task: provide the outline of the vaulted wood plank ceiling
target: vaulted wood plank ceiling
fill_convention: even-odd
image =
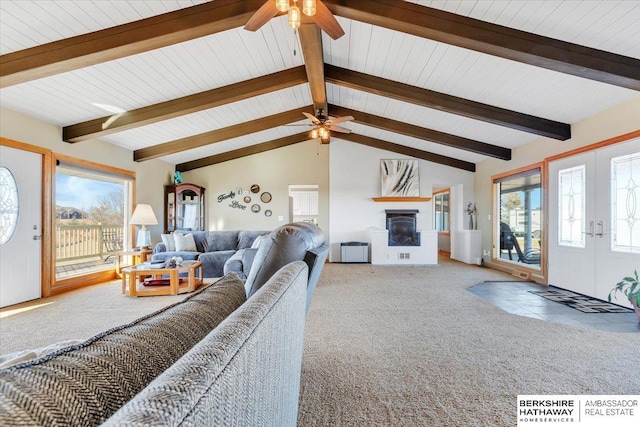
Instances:
[[[561,141],[570,138],[570,123],[521,111],[522,101],[507,109],[502,101],[482,102],[423,85],[409,84],[398,67],[385,65],[382,72],[366,72],[371,66],[349,68],[342,65],[358,60],[361,53],[348,47],[346,60],[339,55],[344,45],[327,39],[311,21],[303,21],[299,34],[304,63],[265,74],[265,67],[255,66],[255,77],[223,85],[211,86],[205,90],[153,103],[138,101],[142,106],[105,116],[96,116],[81,122],[62,123],[64,140],[73,143],[99,138],[124,146],[117,138],[131,132],[143,132],[155,125],[174,123],[180,119],[249,103],[273,105],[271,113],[226,125],[133,149],[136,161],[160,158],[175,163],[178,170],[184,171],[309,140],[302,134],[282,130],[282,125],[301,124],[302,111],[312,113],[322,110],[332,116],[352,115],[355,119],[353,129],[365,129],[361,134],[337,135],[333,137],[473,171],[475,162],[489,157],[510,160],[512,146],[483,136],[505,134],[504,138],[521,139],[543,136]],[[628,56],[530,33],[419,4],[394,0],[325,0],[325,5],[339,18],[351,46],[363,46],[366,28],[388,44],[401,40],[393,48],[408,61],[421,54],[418,47],[421,39],[442,46],[456,46],[507,60],[499,63],[507,69],[513,60],[530,66],[553,71],[548,76],[570,75],[593,81],[588,87],[620,102],[636,95],[640,88],[640,61],[634,51]],[[20,110],[16,100],[21,89],[31,89],[30,81],[41,90],[79,70],[88,72],[104,63],[161,52],[165,55],[183,48],[191,48],[190,41],[235,35],[264,1],[215,0],[130,22],[0,55],[0,94],[9,94],[7,103],[0,96],[0,105]],[[377,114],[370,108],[358,109],[343,99],[360,100],[372,96],[386,98],[388,110],[409,111],[408,104],[416,111],[432,111],[463,119],[468,126],[458,134],[438,129],[438,123],[416,119],[406,112],[395,117]],[[309,99],[292,109],[276,101],[302,85],[308,87]],[[277,17],[267,28],[240,37],[271,37],[280,30]],[[384,46],[369,42],[365,58],[384,51]],[[396,135],[391,142],[376,137],[374,129]],[[436,151],[415,147],[416,141],[404,142],[406,137],[420,141]],[[638,19],[640,13],[634,9],[625,12],[626,20]],[[221,146],[219,154],[202,155],[202,150]],[[613,29],[610,38],[624,36],[625,32]],[[251,136],[255,141],[247,143],[231,143]],[[540,84],[541,74],[525,84]],[[463,7],[460,1],[447,1],[459,8]],[[244,50],[236,44],[238,56]],[[502,69],[495,73],[510,74]],[[168,58],[175,66],[180,63]]]

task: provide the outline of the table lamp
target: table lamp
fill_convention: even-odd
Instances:
[[[141,225],[141,229],[138,232],[137,236],[136,247],[142,248],[146,248],[150,247],[151,243],[150,231],[146,227],[146,225],[156,225],[158,222],[152,208],[149,204],[138,204],[135,209],[133,215],[131,216],[130,223],[134,225]]]

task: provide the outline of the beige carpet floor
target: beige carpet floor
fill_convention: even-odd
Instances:
[[[513,277],[491,270],[441,259],[439,266],[417,267],[390,267],[363,265],[330,264],[325,269],[307,317],[305,349],[303,359],[299,426],[516,426],[516,399],[518,394],[640,394],[640,340],[637,335],[591,330],[508,314],[464,290],[482,281],[510,281]]]
[[[499,272],[442,259],[438,266],[417,267],[390,267],[350,264],[326,264],[307,318],[300,398],[299,426],[514,426],[516,422],[516,398],[518,394],[640,394],[640,376],[638,372],[640,341],[636,335],[586,329],[508,314],[468,292],[466,288],[484,281],[508,281],[514,278]],[[129,298],[120,293],[120,283],[116,281],[0,310],[0,355],[70,339],[87,338],[107,328],[119,325],[179,300],[185,296]]]
[[[75,290],[51,297],[23,303],[0,309],[0,355],[6,354],[21,350],[36,348],[71,339],[86,339],[109,328],[125,324],[153,311],[182,300],[187,294],[172,296],[151,296],[135,298],[127,297],[121,293],[121,281],[118,280]],[[204,280],[208,283],[214,280]]]

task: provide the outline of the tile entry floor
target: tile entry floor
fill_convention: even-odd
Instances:
[[[531,293],[530,290],[547,290],[546,286],[538,285],[532,282],[484,282],[467,289],[468,291],[508,313],[587,328],[617,332],[640,332],[640,325],[635,313],[631,310],[627,313],[584,313],[578,310]]]

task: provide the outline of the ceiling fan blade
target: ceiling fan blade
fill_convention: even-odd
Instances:
[[[307,113],[308,112],[303,112],[303,114],[315,124],[317,125],[321,124],[320,120],[311,114]]]
[[[267,0],[266,3],[261,6],[249,20],[244,27],[245,30],[256,31],[279,13],[279,10],[277,9],[273,0]]]
[[[343,117],[338,117],[325,122],[331,125],[354,120],[354,117],[352,116],[341,116]]]
[[[351,133],[351,130],[342,127],[331,125],[328,127],[330,131],[334,131],[344,133]]]
[[[317,25],[334,40],[336,40],[345,34],[344,31],[336,19],[330,11],[322,2],[318,0],[316,3],[316,14],[311,17],[316,24]]]

